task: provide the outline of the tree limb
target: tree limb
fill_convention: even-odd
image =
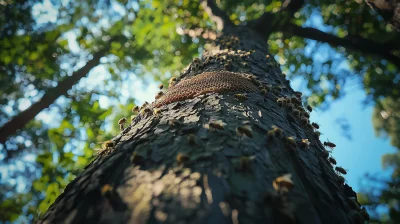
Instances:
[[[201,4],[204,9],[206,12],[210,17],[217,25],[217,29],[219,30],[223,30],[225,26],[231,26],[233,25],[231,20],[230,20],[228,15],[221,9],[216,5],[215,1],[211,0],[203,0]]]
[[[21,112],[16,116],[12,118],[0,128],[0,144],[4,144],[9,137],[15,134],[18,130],[22,128],[31,120],[44,109],[49,107],[56,99],[63,95],[66,95],[68,90],[74,85],[82,78],[88,74],[91,69],[99,64],[100,58],[104,56],[105,50],[101,50],[93,54],[93,58],[87,62],[85,66],[78,70],[72,73],[73,74],[62,81],[55,87],[49,89],[39,101],[35,103],[25,110]]]
[[[332,34],[326,33],[315,28],[303,27],[291,23],[287,23],[283,25],[276,27],[276,31],[280,31],[290,33],[297,36],[314,40],[327,43],[333,46],[341,46],[346,48],[360,51],[364,53],[376,55],[380,56],[385,59],[391,62],[395,65],[400,69],[400,58],[390,52],[394,49],[392,45],[378,43],[370,40],[358,37],[354,38],[349,37],[343,38],[338,37]]]
[[[278,12],[274,13],[269,12],[265,12],[258,18],[254,20],[248,22],[248,26],[262,35],[267,37],[272,33],[273,29],[272,27],[274,24],[273,20],[278,20],[282,22],[282,20],[287,21],[291,19],[296,12],[302,8],[305,2],[304,0],[286,0],[286,1],[282,3],[282,7],[281,8]]]
[[[365,1],[372,9],[378,13],[387,21],[398,31],[400,31],[400,0],[365,0]]]

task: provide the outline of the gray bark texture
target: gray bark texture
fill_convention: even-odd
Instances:
[[[190,65],[177,81],[189,78],[201,73],[223,70],[251,74],[268,87],[268,94],[257,92],[247,93],[248,100],[237,99],[234,95],[242,92],[213,92],[162,106],[158,114],[141,114],[120,135],[113,139],[116,145],[110,153],[96,158],[65,190],[37,223],[242,223],[363,223],[362,211],[354,201],[355,193],[345,184],[338,184],[339,178],[330,163],[320,155],[325,150],[314,130],[304,123],[287,108],[278,106],[277,99],[286,96],[291,97],[295,94],[273,57],[269,55],[267,42],[255,32],[243,26],[230,26],[223,29],[221,36],[206,46],[206,51],[200,59]],[[276,178],[288,173],[292,174],[293,186],[286,194],[275,190],[272,183]],[[291,146],[285,138],[293,135],[297,142],[307,138],[311,143],[309,147]],[[283,130],[283,137],[268,138],[266,133],[276,126]],[[208,125],[213,121],[223,121],[223,128],[212,128]],[[238,49],[241,54],[246,53],[248,57],[239,56]],[[240,127],[246,127],[244,132]]]

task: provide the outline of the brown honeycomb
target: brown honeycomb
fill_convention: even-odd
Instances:
[[[247,92],[254,92],[258,91],[257,86],[252,83],[251,79],[246,77],[246,74],[236,73],[224,71],[218,71],[216,72],[205,72],[195,76],[192,78],[183,80],[178,83],[172,87],[160,98],[154,103],[153,107],[159,107],[163,105],[166,105],[171,103],[188,99],[207,93],[216,92],[230,92],[234,91]]]

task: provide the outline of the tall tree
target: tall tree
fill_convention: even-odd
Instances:
[[[137,223],[158,222],[175,223],[189,221],[195,223],[239,223],[267,222],[286,223],[361,223],[369,217],[359,206],[350,187],[344,184],[344,178],[336,173],[328,160],[329,153],[323,145],[334,147],[332,143],[320,144],[318,131],[310,124],[308,112],[302,107],[300,93],[294,92],[269,51],[265,36],[270,34],[270,30],[259,29],[265,18],[249,21],[248,25],[234,25],[226,14],[212,1],[204,1],[202,5],[221,30],[217,38],[208,44],[201,58],[194,59],[187,69],[176,80],[172,79],[167,93],[159,94],[154,104],[143,106],[141,112],[121,134],[105,144],[105,150],[71,183],[42,217],[39,223],[127,222]],[[281,12],[290,14],[292,7],[289,3]],[[346,173],[341,167],[335,167],[339,172]]]

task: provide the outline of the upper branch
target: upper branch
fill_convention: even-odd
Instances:
[[[274,25],[274,21],[272,20],[278,20],[282,23],[282,20],[286,21],[292,18],[292,17],[296,12],[302,8],[305,2],[304,0],[287,0],[282,3],[282,7],[279,11],[275,13],[265,12],[258,18],[254,20],[248,22],[248,26],[262,35],[268,37],[273,30],[272,26]]]
[[[341,38],[336,36],[332,34],[326,33],[317,29],[313,28],[308,28],[302,27],[291,23],[287,23],[282,26],[276,27],[276,31],[280,31],[290,33],[297,36],[314,40],[327,43],[333,46],[341,46],[346,48],[360,51],[364,53],[377,55],[382,57],[393,63],[395,65],[400,69],[400,58],[390,52],[395,48],[388,44],[383,44],[379,43],[366,39],[358,37],[354,38],[346,37],[348,38]]]
[[[221,9],[216,5],[215,1],[211,0],[203,0],[201,4],[204,9],[206,12],[210,17],[217,25],[217,29],[221,31],[224,27],[233,25],[227,14]]]
[[[400,0],[394,0],[390,1],[388,0],[365,0],[365,1],[371,8],[377,12],[387,21],[389,21],[397,31],[400,31]]]

